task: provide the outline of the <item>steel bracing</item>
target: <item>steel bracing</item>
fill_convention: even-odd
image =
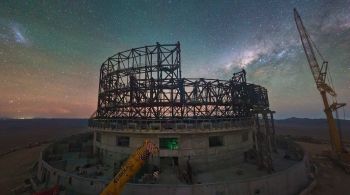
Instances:
[[[245,70],[233,74],[232,78],[227,80],[196,78],[182,78],[181,73],[181,55],[180,42],[175,44],[159,44],[135,48],[115,54],[107,59],[101,66],[97,109],[89,120],[89,126],[98,129],[109,129],[119,131],[129,131],[135,133],[204,133],[220,131],[231,131],[235,129],[254,128],[254,154],[259,168],[265,168],[269,171],[273,170],[271,158],[271,149],[275,149],[274,142],[273,112],[269,108],[267,89],[258,85],[247,83]]]
[[[260,86],[247,83],[244,70],[234,74],[230,80],[208,79],[201,78],[197,79],[182,78],[181,73],[181,55],[180,42],[174,44],[159,44],[130,49],[116,54],[110,57],[101,65],[99,86],[98,103],[98,107],[92,118],[99,119],[186,119],[237,118],[250,117],[252,114],[251,110],[257,107],[262,108],[268,108],[269,104],[266,89]]]

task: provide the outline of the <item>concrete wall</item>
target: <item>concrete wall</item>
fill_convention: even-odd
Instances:
[[[304,156],[304,160],[298,162],[288,169],[269,175],[257,178],[253,178],[242,180],[236,180],[224,182],[206,184],[184,185],[161,185],[153,184],[149,185],[128,183],[122,193],[124,195],[156,195],[160,194],[175,195],[229,195],[233,194],[238,195],[292,195],[296,194],[306,187],[309,182],[308,175],[308,160]],[[44,161],[40,157],[37,175],[40,180],[50,186],[58,183],[74,194],[98,194],[109,181],[87,178],[82,177],[62,171],[53,167]]]
[[[47,187],[52,186],[56,184],[58,184],[62,186],[70,192],[74,192],[71,194],[84,194],[88,195],[97,194],[104,188],[107,182],[107,181],[89,178],[86,178],[78,176],[74,174],[71,174],[55,168],[50,165],[44,161],[40,159],[37,175],[39,181],[43,182]]]
[[[127,184],[122,195],[148,195],[164,194],[171,195],[187,195],[191,194],[196,195],[228,195],[232,194],[245,195],[269,194],[274,195],[289,195],[296,194],[306,187],[309,182],[308,173],[309,175],[308,160],[305,155],[303,161],[295,161],[295,164],[287,169],[277,172],[273,174],[260,177],[246,179],[234,180],[224,182],[189,185],[181,185],[135,184],[131,183]],[[86,178],[67,172],[58,168],[63,166],[54,167],[46,162],[42,154],[53,152],[54,150],[61,151],[66,149],[60,147],[55,149],[57,142],[48,146],[40,155],[38,163],[37,177],[42,183],[48,187],[57,184],[64,186],[67,190],[73,194],[97,194],[102,191],[109,181],[100,179]],[[188,149],[194,151],[201,150],[202,147],[207,146],[207,134],[199,135],[179,135],[183,142],[180,142],[180,147],[184,150]],[[235,146],[244,145],[244,143],[238,144],[240,138],[235,133],[241,132],[239,131],[227,135],[224,142],[228,145],[221,148],[223,152],[231,149]],[[221,158],[220,154],[226,154],[218,149],[209,149],[204,152],[212,152],[217,157]],[[102,139],[111,141],[115,139],[115,132],[107,134]],[[132,148],[125,148],[121,150],[114,146],[109,146],[112,150],[117,148],[117,151],[122,151],[126,154],[134,149]],[[144,136],[137,137],[132,144],[142,143]],[[158,144],[158,138],[153,136],[154,142]],[[249,140],[246,145],[249,146]],[[197,155],[198,158],[203,155]],[[202,141],[203,143],[195,144]]]
[[[225,166],[225,164],[231,164],[242,162],[244,157],[243,153],[252,147],[253,142],[252,137],[252,129],[243,129],[221,132],[211,132],[196,134],[183,133],[163,134],[138,134],[114,131],[105,131],[95,130],[94,143],[95,151],[99,151],[102,157],[103,162],[112,166],[116,163],[118,167],[121,161],[125,160],[133,152],[147,139],[159,146],[159,138],[164,138],[169,137],[178,138],[179,148],[175,150],[161,149],[159,156],[151,160],[154,163],[159,166],[159,157],[179,157],[179,164],[185,164],[190,155],[191,163],[197,171],[206,170],[217,167]],[[222,136],[224,144],[223,146],[209,147],[209,136]],[[129,147],[121,147],[116,145],[116,136],[126,136],[130,137],[130,143]],[[242,137],[244,133],[248,133],[248,140],[243,140]],[[96,141],[96,136],[98,132],[101,138],[100,142]]]
[[[270,175],[257,178],[253,178],[244,180],[239,180],[217,183],[206,184],[186,185],[171,186],[169,185],[153,185],[131,184],[127,184],[122,194],[125,195],[154,195],[158,194],[177,195],[252,195],[294,195],[298,193],[309,184],[307,163],[305,161],[301,161],[286,170],[276,173]]]

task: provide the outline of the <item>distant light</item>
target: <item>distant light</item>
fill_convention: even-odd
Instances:
[[[22,120],[33,119],[35,117],[17,117],[16,119]]]

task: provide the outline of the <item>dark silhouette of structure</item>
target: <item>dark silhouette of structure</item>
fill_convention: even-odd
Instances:
[[[275,146],[274,139],[273,111],[270,111],[267,91],[264,87],[246,82],[246,74],[245,70],[233,74],[231,80],[208,79],[200,78],[194,79],[181,77],[181,55],[180,42],[174,44],[159,44],[130,49],[116,54],[110,57],[101,65],[99,85],[98,106],[96,111],[89,120],[89,126],[93,128],[126,129],[150,129],[157,130],[182,129],[181,125],[187,128],[200,128],[204,129],[219,128],[226,122],[229,127],[236,120],[244,120],[257,129],[253,134],[254,148],[258,166],[272,172],[271,152]]]
[[[197,195],[210,194],[250,194],[254,191],[273,194],[297,194],[308,182],[308,164],[302,150],[287,140],[275,140],[273,118],[273,112],[269,108],[267,90],[260,86],[247,83],[245,70],[235,73],[229,80],[209,79],[200,78],[194,79],[181,77],[181,62],[180,43],[162,45],[158,43],[156,45],[141,47],[121,52],[107,59],[101,66],[97,109],[88,122],[93,133],[69,138],[50,144],[40,156],[36,175],[43,185],[54,184],[63,185],[69,192],[85,194],[99,194],[111,180],[115,172],[135,151],[147,140],[155,144],[159,149],[159,154],[149,158],[124,189],[124,194],[193,194]],[[72,172],[69,167],[85,167],[87,162],[92,169],[86,170],[84,176]],[[261,177],[263,173],[250,163],[255,163],[260,169],[267,170],[268,177]],[[285,159],[285,154],[289,154],[291,160]],[[281,152],[277,153],[276,146]],[[243,175],[243,171],[250,173]]]
[[[98,104],[97,110],[92,117],[94,119],[119,119],[124,121],[131,119],[133,122],[144,119],[151,120],[175,120],[198,119],[218,119],[248,117],[252,116],[252,108],[268,108],[269,104],[266,89],[260,86],[247,83],[244,70],[233,75],[232,79],[227,81],[216,79],[206,79],[202,78],[196,79],[182,78],[181,73],[181,57],[180,42],[173,44],[166,44],[162,45],[158,43],[155,45],[136,48],[118,53],[108,58],[101,66],[100,73]]]

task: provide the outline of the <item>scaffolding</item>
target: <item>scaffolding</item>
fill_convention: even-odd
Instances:
[[[246,76],[244,70],[233,75],[232,79],[228,80],[210,79],[199,78],[195,79],[189,78],[182,78],[181,73],[181,55],[180,42],[173,44],[159,44],[130,49],[116,54],[110,57],[101,65],[99,86],[98,103],[97,110],[92,117],[96,119],[175,119],[203,119],[234,118],[251,117],[253,107],[269,107],[268,97],[266,89],[260,86],[252,84],[246,82]]]
[[[180,42],[174,44],[158,44],[135,48],[115,54],[107,59],[101,66],[97,109],[89,120],[89,126],[93,128],[106,128],[124,131],[128,129],[142,133],[150,130],[154,132],[179,131],[183,132],[187,131],[194,132],[220,131],[224,129],[234,129],[239,124],[241,128],[247,127],[254,128],[254,154],[259,168],[266,168],[270,173],[273,169],[271,157],[271,151],[275,151],[273,113],[269,108],[268,92],[264,87],[246,82],[246,70],[234,73],[231,79],[227,80],[196,78],[183,78],[181,74],[181,55]]]

